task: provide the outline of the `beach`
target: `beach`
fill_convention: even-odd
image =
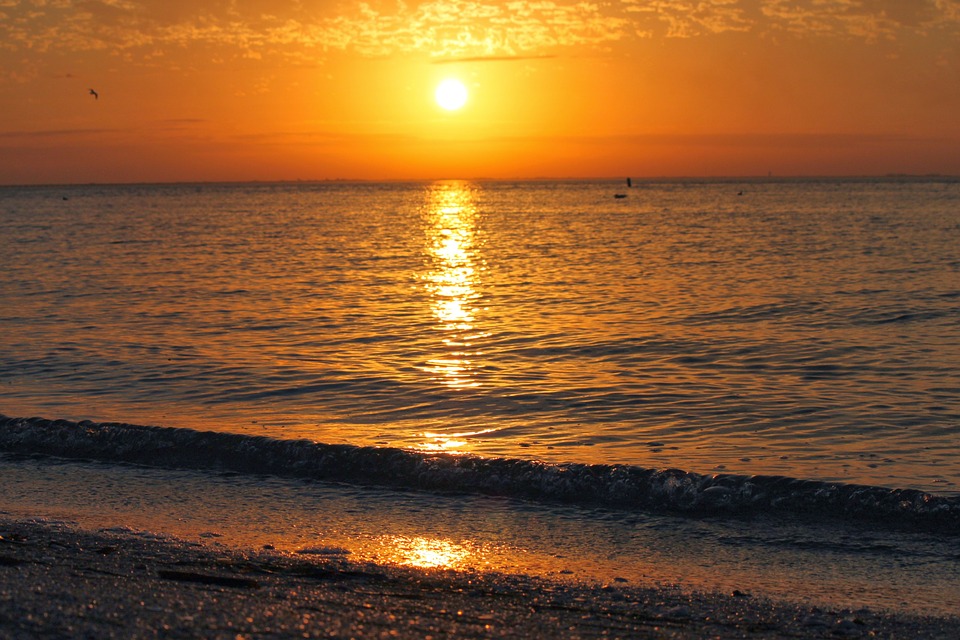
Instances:
[[[602,180],[184,184],[11,187],[0,190],[1,299],[0,513],[1,637],[421,637],[954,637],[960,594],[958,426],[960,422],[956,216],[960,182],[951,178],[640,180],[624,199],[611,196],[621,185]]]
[[[821,638],[825,637],[954,638],[960,619],[823,608],[772,602],[755,593],[692,593],[666,586],[565,585],[518,575],[422,570],[351,562],[317,553],[283,553],[268,549],[238,549],[129,530],[89,531],[61,523],[0,517],[0,635],[10,639],[79,637],[100,638],[367,638],[390,637],[539,638],[618,637],[649,638]]]
[[[398,2],[187,2],[155,0],[0,0],[0,640],[383,638],[905,638],[960,638],[960,118],[960,0],[462,1]]]

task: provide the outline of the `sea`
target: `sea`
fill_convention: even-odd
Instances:
[[[204,537],[220,544],[262,544],[420,566],[532,573],[558,579],[723,589],[862,606],[957,614],[960,587],[960,178],[895,176],[882,178],[583,180],[0,186],[0,512],[106,527]]]

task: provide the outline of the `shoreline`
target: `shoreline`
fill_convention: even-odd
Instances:
[[[318,548],[311,554],[285,553],[270,549],[237,549],[122,529],[92,531],[57,522],[16,519],[0,512],[0,635],[11,638],[97,637],[115,638],[428,637],[512,637],[803,638],[840,637],[953,638],[960,619],[819,607],[770,601],[758,594],[689,593],[674,587],[563,584],[521,575],[419,569],[352,562]]]

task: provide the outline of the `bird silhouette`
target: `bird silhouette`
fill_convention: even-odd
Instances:
[[[89,94],[93,96],[97,101],[98,99],[98,94],[93,88],[89,89]]]

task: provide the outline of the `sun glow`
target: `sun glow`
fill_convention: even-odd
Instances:
[[[435,98],[438,105],[444,109],[451,111],[460,109],[465,105],[468,97],[468,93],[466,87],[461,81],[454,79],[446,79],[438,85],[435,94]]]

